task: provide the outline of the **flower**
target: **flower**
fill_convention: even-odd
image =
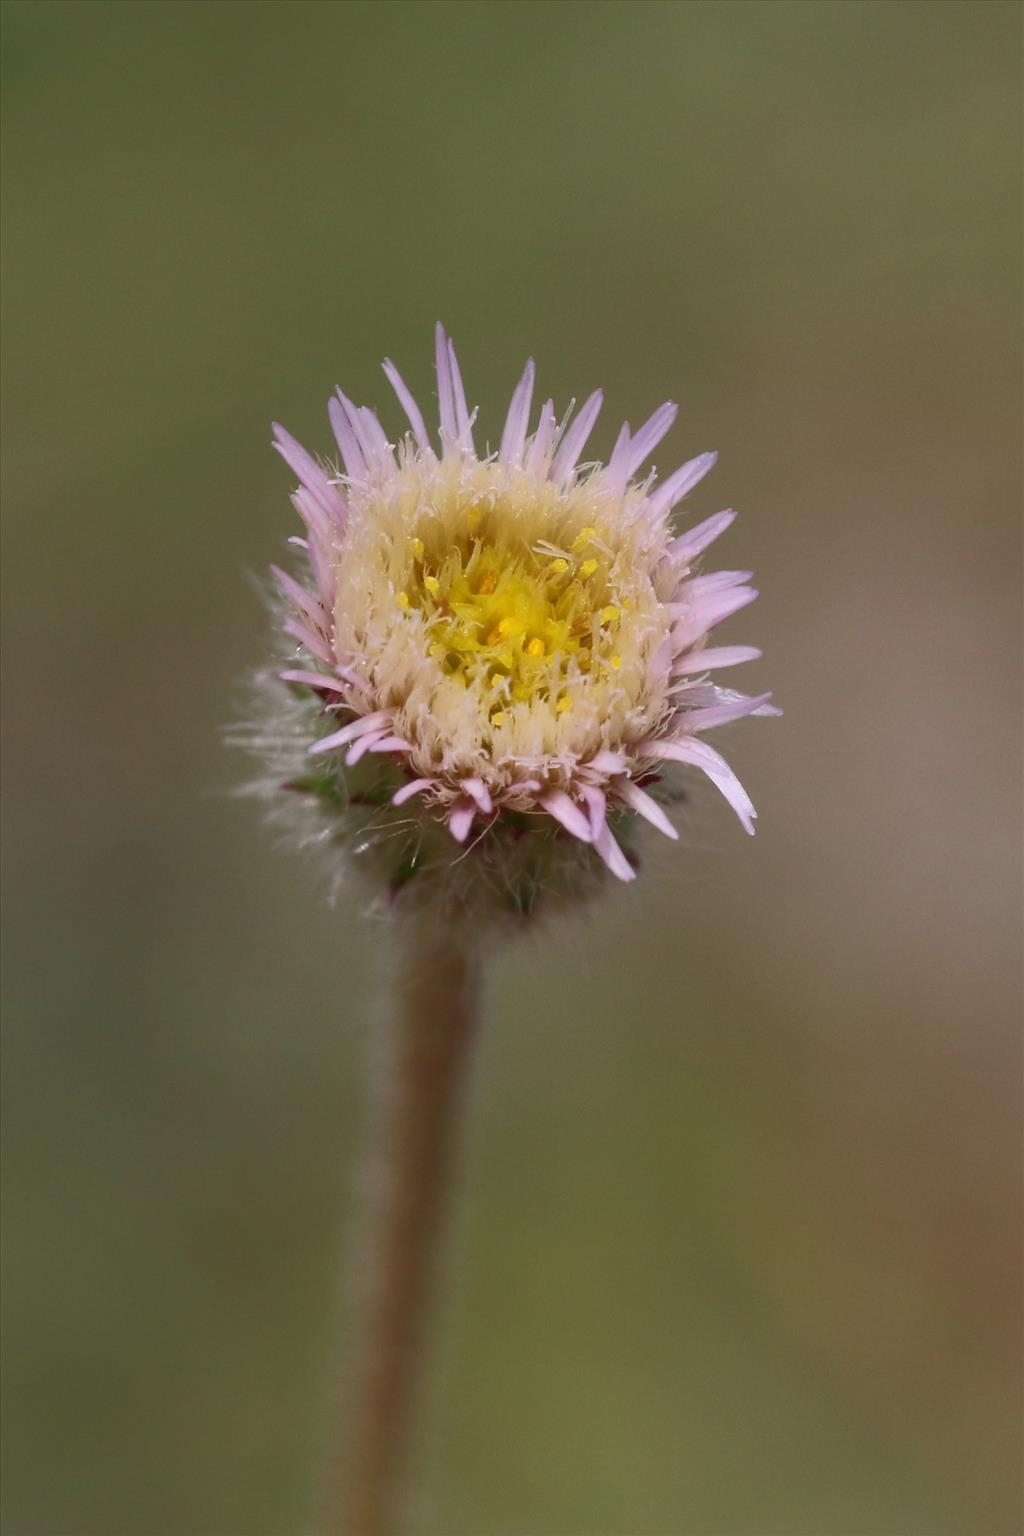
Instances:
[[[314,773],[291,785],[350,810],[354,802],[371,808],[371,843],[405,830],[405,862],[422,863],[423,838],[440,830],[490,864],[507,887],[495,855],[544,831],[546,845],[576,845],[625,882],[636,874],[622,840],[638,816],[672,839],[679,836],[665,808],[675,764],[700,769],[721,791],[748,832],[754,831],[754,806],[725,760],[701,738],[708,729],[753,713],[773,713],[766,693],[751,697],[712,684],[710,674],[760,655],[752,646],[708,646],[709,631],[757,597],[746,570],[693,574],[697,558],[733,522],[734,512],[722,511],[676,536],[672,511],[711,469],[717,455],[705,452],[661,480],[643,469],[674,421],[677,407],[667,402],[636,432],[623,425],[607,465],[580,462],[603,401],[599,390],[559,421],[549,400],[530,433],[535,369],[531,359],[514,391],[497,452],[478,452],[454,347],[440,324],[435,339],[440,428],[437,440],[393,363],[383,367],[409,422],[404,439],[392,444],[374,413],[337,392],[327,406],[341,464],[324,466],[277,424],[273,443],[300,483],[291,500],[303,521],[311,587],[273,568],[289,611],[282,628],[299,647],[300,662],[278,673],[316,713],[304,716]],[[520,859],[510,884],[537,888],[539,865]]]

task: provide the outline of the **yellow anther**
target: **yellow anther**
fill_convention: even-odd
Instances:
[[[503,725],[507,719],[506,712],[499,710],[490,716],[490,725],[497,727]]]
[[[588,543],[596,537],[596,530],[592,527],[587,526],[581,529],[572,546],[574,550],[581,549]]]
[[[467,525],[471,531],[475,531],[481,520],[482,515],[480,509],[472,505],[467,511],[466,516]]]
[[[573,701],[567,696],[562,696],[558,701],[556,708],[556,712],[560,714],[570,712],[573,707]]]
[[[601,612],[601,619],[603,624],[610,624],[616,622],[620,616],[619,608],[614,605],[608,605]]]
[[[515,621],[509,617],[505,617],[500,622],[498,626],[498,632],[502,637],[507,636],[512,633],[515,628]]]
[[[408,593],[404,591],[398,592],[397,600],[400,607],[404,610],[408,610],[411,605],[410,599]]]
[[[622,663],[622,658],[618,655],[612,655],[610,658],[610,665],[613,669],[617,670],[621,669]]]
[[[425,575],[423,578],[423,584],[427,591],[435,596],[439,589],[440,584],[437,578],[431,575]]]
[[[495,572],[491,571],[484,575],[479,585],[478,592],[481,595],[490,595],[495,591],[497,584],[497,576]]]
[[[526,649],[528,654],[535,657],[540,657],[544,655],[545,649],[543,641],[539,638],[535,638],[528,643]]]
[[[415,559],[422,561],[425,551],[423,541],[417,537],[411,541],[411,546],[413,553]]]
[[[562,574],[569,569],[569,564],[567,560],[563,558],[556,558],[551,563],[551,569],[558,574]]]
[[[583,562],[580,568],[581,574],[586,577],[590,577],[598,569],[598,563],[596,559],[590,558]]]

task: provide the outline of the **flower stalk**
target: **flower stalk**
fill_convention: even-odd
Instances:
[[[338,1464],[327,1513],[330,1536],[389,1536],[399,1515],[402,1477],[421,1356],[430,1287],[446,1212],[461,1094],[479,1016],[479,968],[477,958],[459,927],[445,927],[436,919],[406,924],[392,1026],[373,1125],[360,1270],[362,1285],[362,1317],[348,1408],[349,1448]]]

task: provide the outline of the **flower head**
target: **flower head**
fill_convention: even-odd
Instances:
[[[393,363],[383,366],[409,421],[406,437],[392,444],[375,415],[338,391],[328,408],[341,463],[324,466],[277,425],[274,445],[301,483],[291,499],[303,520],[312,587],[274,570],[290,611],[282,627],[300,648],[298,661],[278,675],[298,693],[313,771],[291,783],[349,818],[344,833],[356,852],[392,844],[387,856],[393,890],[426,868],[441,873],[470,849],[473,865],[519,909],[531,909],[554,851],[574,849],[576,879],[605,867],[623,881],[636,873],[622,843],[637,815],[674,839],[665,776],[677,763],[699,769],[720,789],[748,832],[753,832],[754,806],[723,758],[702,739],[705,730],[751,713],[771,713],[767,694],[749,697],[712,684],[711,674],[760,654],[748,646],[709,647],[708,631],[756,597],[744,570],[694,575],[694,562],[734,519],[724,511],[676,536],[672,511],[714,465],[716,454],[701,454],[661,481],[644,467],[675,419],[676,406],[667,402],[635,433],[623,426],[607,466],[582,461],[603,400],[599,390],[560,420],[546,401],[531,432],[534,364],[530,361],[515,389],[497,451],[478,451],[454,348],[439,325],[435,354],[441,426],[436,440]]]

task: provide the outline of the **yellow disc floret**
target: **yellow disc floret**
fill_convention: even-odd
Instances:
[[[651,730],[667,705],[662,688],[650,688],[651,657],[667,635],[670,574],[658,567],[663,545],[624,496],[607,493],[600,471],[567,489],[500,462],[408,459],[389,486],[367,486],[363,517],[357,499],[338,567],[337,636],[340,651],[368,659],[374,693],[395,711],[397,730],[412,746],[413,767],[430,775],[479,775],[499,792],[529,778],[557,783],[571,773],[572,765],[603,749],[623,747]]]
[[[482,692],[499,692],[503,699],[520,702],[551,699],[568,678],[587,673],[606,650],[607,635],[602,626],[617,610],[603,603],[608,591],[608,575],[594,558],[579,565],[564,556],[553,559],[510,540],[488,541],[469,534],[438,553],[434,563],[425,555],[422,573],[414,573],[408,589],[410,606],[418,609],[431,636],[430,653],[441,662],[447,674]]]

